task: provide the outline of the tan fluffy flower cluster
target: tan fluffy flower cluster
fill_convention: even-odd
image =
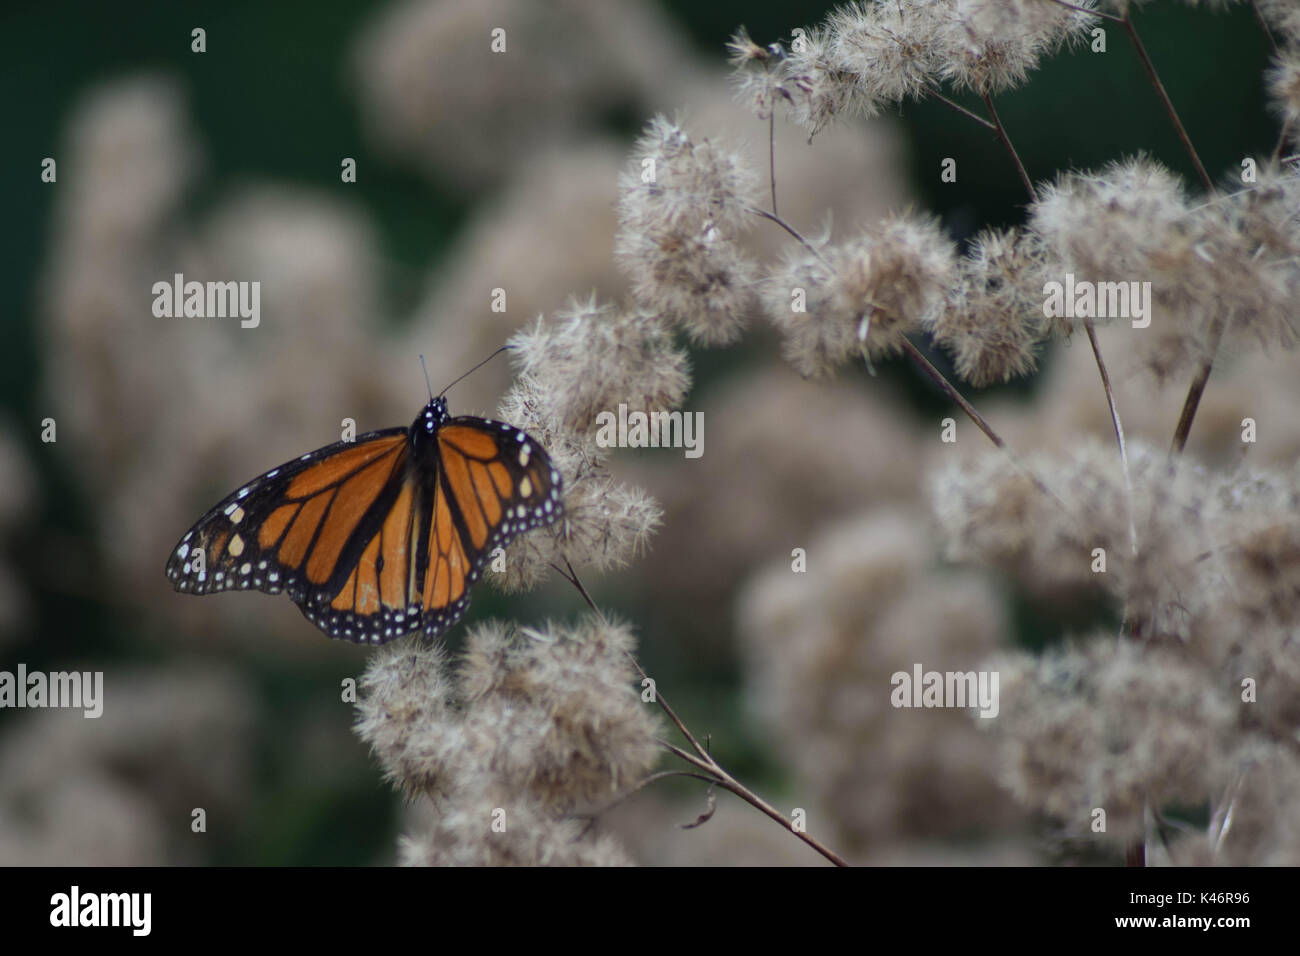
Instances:
[[[628,628],[590,616],[572,627],[517,628],[492,621],[471,632],[464,656],[451,668],[441,647],[412,638],[389,644],[374,654],[363,680],[355,730],[371,747],[389,779],[409,795],[430,797],[437,815],[430,831],[403,840],[403,861],[444,865],[621,863],[626,858],[608,839],[587,834],[572,816],[579,809],[612,800],[649,772],[659,754],[657,712],[638,695],[630,655],[635,643]]]
[[[1222,825],[1247,775],[1276,779],[1294,774],[1298,762],[1287,744],[1300,729],[1300,672],[1291,638],[1300,608],[1300,473],[1247,470],[1219,473],[1130,441],[1131,490],[1112,450],[1093,444],[1062,455],[1038,454],[1017,465],[998,453],[948,468],[934,480],[935,509],[954,555],[987,561],[1010,571],[1023,586],[1058,597],[1108,591],[1123,617],[1118,642],[1112,633],[1052,649],[1040,656],[1018,655],[1000,662],[1007,712],[993,727],[1002,744],[1004,780],[1025,803],[1062,821],[1068,832],[1089,833],[1097,809],[1106,810],[1106,834],[1129,841],[1144,833],[1144,808],[1209,806]],[[1247,860],[1262,847],[1236,843],[1210,860]],[[1261,827],[1271,811],[1284,837],[1287,815],[1261,806],[1256,793],[1248,798]],[[1286,851],[1293,863],[1300,848],[1292,838]],[[1052,490],[1050,495],[1036,484],[1031,473]]]
[[[746,584],[737,607],[752,706],[796,773],[800,796],[825,809],[842,845],[875,855],[882,846],[913,839],[935,839],[970,826],[986,826],[1006,817],[988,813],[999,789],[991,767],[994,749],[965,712],[899,709],[890,702],[895,672],[910,674],[918,663],[926,670],[968,671],[995,649],[1006,629],[1000,599],[978,574],[934,568],[919,517],[892,507],[850,517],[806,543],[806,570],[796,570],[789,560],[771,564]]]
[[[1064,282],[1067,274],[1091,282],[1150,282],[1150,327],[1133,334],[1133,351],[1145,367],[1161,381],[1185,371],[1215,354],[1221,339],[1244,346],[1293,348],[1297,338],[1291,311],[1300,287],[1300,175],[1268,167],[1259,169],[1257,184],[1197,205],[1190,204],[1178,179],[1161,165],[1140,157],[1113,164],[1097,173],[1069,173],[1044,190],[1031,208],[1030,226],[1042,240],[1055,281]],[[1074,322],[1065,316],[1052,322],[1056,331],[1069,334]]]
[[[1043,251],[1035,235],[1017,230],[987,231],[977,236],[957,267],[957,278],[942,310],[925,324],[934,341],[951,353],[958,377],[979,388],[1033,372],[1036,366],[1035,347],[1043,335],[1042,289],[1044,276]]]
[[[906,99],[920,97],[945,85],[993,94],[1022,84],[1044,55],[1079,39],[1093,23],[1087,13],[1042,0],[918,0],[906,4],[889,0],[870,0],[849,4],[832,12],[822,25],[796,30],[786,48],[762,48],[743,33],[735,35],[729,47],[739,89],[762,117],[780,100],[788,104],[792,120],[816,133],[837,118],[872,116]],[[1083,0],[1074,6],[1089,8],[1092,0]]]
[[[645,308],[686,329],[693,339],[704,344],[723,344],[738,338],[753,297],[754,268],[735,240],[753,224],[752,201],[757,179],[740,155],[708,140],[696,140],[683,127],[660,116],[653,120],[636,145],[627,170],[620,176],[619,221],[615,250],[618,262],[631,281],[634,296]]]
[[[501,402],[500,417],[531,433],[547,449],[563,480],[565,516],[549,534],[532,534],[516,540],[506,549],[506,572],[493,578],[508,590],[528,588],[546,576],[553,563],[568,561],[602,570],[620,566],[643,551],[660,519],[660,509],[642,489],[616,481],[604,467],[610,452],[596,441],[601,413],[618,416],[620,405],[641,412],[667,411],[680,404],[689,386],[688,362],[656,317],[639,310],[629,312],[598,304],[593,296],[517,333],[510,341],[520,376]]]
[[[1098,634],[1086,642],[1048,651],[1041,656],[1019,655],[992,664],[1003,676],[1001,690],[1004,709],[993,729],[1000,742],[1003,780],[1021,802],[1062,822],[1067,832],[1103,834],[1105,839],[1128,842],[1143,835],[1146,804],[1190,806],[1210,801],[1225,776],[1225,755],[1233,741],[1238,706],[1232,686],[1172,649],[1155,648]]]
[[[803,375],[824,376],[859,354],[881,357],[897,353],[906,334],[917,330],[942,309],[955,266],[953,246],[936,223],[919,217],[893,216],[848,242],[792,251],[783,269],[765,281],[762,295],[767,312],[783,338],[784,354]]]

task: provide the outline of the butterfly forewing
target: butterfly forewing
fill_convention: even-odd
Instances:
[[[498,548],[520,533],[551,523],[562,514],[559,477],[544,450],[527,434],[504,423],[471,417],[447,418],[442,399],[434,399],[411,429],[389,429],[362,436],[353,443],[335,443],[264,474],[219,503],[184,536],[169,560],[166,573],[178,591],[201,594],[222,590],[254,588],[273,593],[285,590],[308,618],[331,637],[376,644],[415,630],[438,635],[458,621],[468,605],[470,588]]]
[[[308,578],[308,567],[339,491],[349,478],[368,467],[389,467],[404,454],[405,428],[368,433],[349,443],[335,443],[284,464],[252,480],[212,508],[184,536],[169,558],[166,573],[177,590],[198,595],[233,589],[256,589],[271,593],[287,592],[296,603],[307,600],[324,582]]]

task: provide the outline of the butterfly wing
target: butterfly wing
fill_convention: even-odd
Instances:
[[[335,443],[265,473],[212,508],[181,540],[168,562],[167,575],[179,592],[202,594],[231,589],[257,589],[270,593],[287,592],[308,619],[329,636],[359,642],[380,643],[418,629],[435,636],[457,623],[469,604],[469,588],[490,561],[494,550],[524,531],[551,523],[562,515],[559,477],[544,450],[527,434],[505,423],[465,416],[446,421],[436,432],[436,454],[415,460],[405,429],[388,429],[361,436],[353,443]]]
[[[355,540],[366,525],[391,508],[389,501],[398,497],[406,471],[407,447],[406,428],[395,428],[368,433],[351,442],[339,442],[307,454],[260,475],[216,505],[185,534],[169,558],[165,572],[176,590],[199,595],[233,589],[255,589],[270,593],[286,592],[304,611],[336,596],[340,566],[356,548]]]

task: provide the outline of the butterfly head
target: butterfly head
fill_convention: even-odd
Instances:
[[[441,395],[431,399],[424,407],[411,428],[412,433],[431,437],[449,418],[446,401]]]

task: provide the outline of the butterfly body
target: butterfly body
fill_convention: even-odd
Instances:
[[[171,554],[165,572],[176,590],[196,595],[241,588],[286,594],[329,637],[378,644],[418,629],[433,637],[456,624],[468,605],[470,587],[491,560],[494,550],[523,532],[552,523],[562,516],[561,481],[546,452],[532,437],[506,423],[469,416],[450,417],[442,397],[432,398],[409,428],[384,429],[318,449],[263,474],[218,503],[186,533]]]

